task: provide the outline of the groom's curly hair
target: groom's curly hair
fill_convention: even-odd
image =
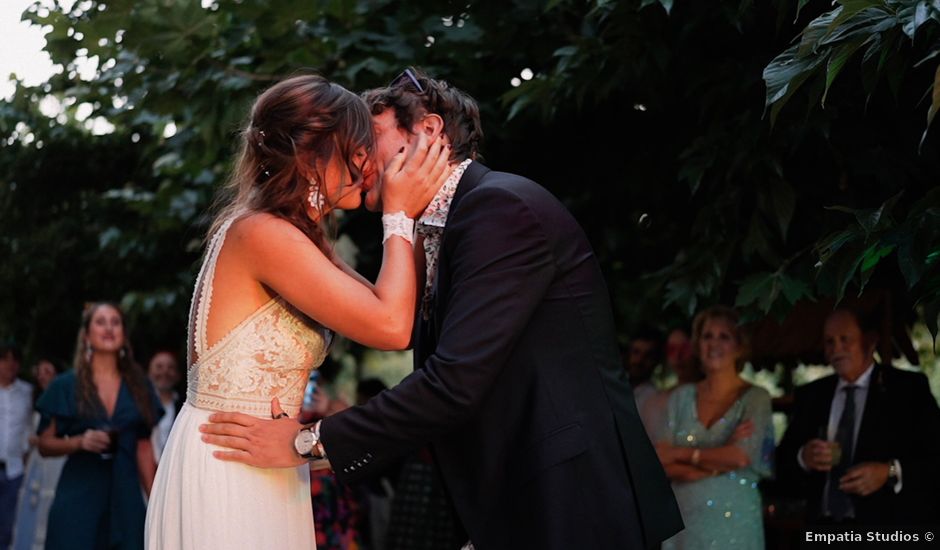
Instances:
[[[390,108],[394,110],[398,126],[410,132],[415,122],[428,112],[440,115],[444,123],[444,132],[448,137],[452,146],[451,161],[480,158],[479,150],[483,140],[479,108],[476,101],[468,94],[444,81],[431,78],[421,69],[409,68],[410,76],[404,73],[387,86],[366,91],[361,95],[373,115],[378,115]]]

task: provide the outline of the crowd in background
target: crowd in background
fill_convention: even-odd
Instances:
[[[159,348],[142,367],[134,360],[122,310],[112,302],[90,304],[84,312],[70,369],[47,358],[37,359],[29,373],[21,372],[22,353],[15,345],[0,345],[0,549],[55,549],[142,548],[145,505],[156,468],[183,400],[184,370],[175,351]],[[429,507],[399,515],[401,527],[392,526],[392,544],[385,544],[393,513],[391,504],[400,473],[394,469],[386,475],[356,487],[342,485],[328,469],[310,472],[317,540],[319,549],[410,548],[412,518],[421,530],[422,515]],[[329,360],[311,376],[301,414],[303,422],[311,422],[351,406],[331,388],[339,366]],[[359,381],[355,404],[361,404],[387,388],[379,379],[372,378]],[[446,503],[442,491],[430,504],[431,508]],[[418,492],[431,480],[421,476]],[[27,382],[19,376],[26,375],[36,383]]]
[[[656,330],[640,329],[624,351],[624,365],[632,384],[638,411],[674,489],[686,529],[664,543],[663,548],[741,548],[790,547],[796,538],[765,539],[765,518],[772,519],[775,506],[767,503],[778,499],[796,503],[795,519],[800,525],[869,526],[925,525],[935,523],[940,514],[936,496],[940,487],[940,475],[934,466],[940,461],[940,412],[923,373],[909,372],[875,360],[880,319],[849,308],[837,308],[827,316],[821,337],[825,359],[835,372],[798,388],[788,410],[788,426],[779,447],[775,445],[769,392],[742,379],[740,373],[749,353],[748,337],[733,309],[718,305],[697,314],[688,333],[683,327],[672,331],[664,340]]]
[[[876,321],[850,309],[836,309],[826,320],[822,337],[825,357],[835,373],[798,388],[790,410],[788,428],[779,446],[775,445],[769,392],[742,379],[740,372],[748,357],[748,338],[734,309],[717,305],[699,313],[689,327],[675,328],[666,335],[647,327],[637,331],[624,351],[624,374],[631,381],[636,408],[671,482],[687,528],[664,543],[663,548],[765,548],[766,480],[776,477],[775,496],[801,501],[805,523],[831,525],[905,525],[929,523],[940,517],[936,496],[940,490],[940,412],[923,375],[875,362]],[[15,345],[0,346],[0,548],[141,548],[146,500],[160,456],[182,402],[183,369],[174,351],[158,349],[142,369],[134,360],[122,311],[112,303],[95,303],[84,312],[72,364],[68,370],[48,358],[38,358],[28,373],[36,385],[20,380],[22,357]],[[311,473],[318,549],[385,549],[458,548],[462,535],[427,453],[423,452],[402,461],[379,478],[357,486],[343,485],[328,470]],[[307,423],[350,406],[329,387],[338,369],[329,361],[311,376],[301,418]],[[361,380],[355,401],[359,405],[387,388],[380,380]]]

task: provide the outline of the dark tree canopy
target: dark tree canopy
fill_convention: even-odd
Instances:
[[[46,30],[47,51],[64,70],[40,87],[19,86],[12,101],[0,106],[0,278],[0,337],[14,338],[32,351],[69,355],[83,302],[103,298],[121,301],[130,314],[139,351],[147,353],[159,346],[183,347],[187,310],[213,193],[227,176],[237,131],[254,97],[274,80],[312,69],[356,91],[385,84],[406,66],[415,65],[466,90],[480,102],[484,119],[486,164],[533,178],[564,200],[585,228],[605,270],[624,337],[643,320],[664,326],[685,322],[701,307],[721,301],[739,306],[749,319],[785,315],[801,300],[857,294],[867,286],[889,289],[910,312],[921,311],[934,331],[940,314],[940,165],[936,128],[925,133],[925,115],[936,113],[938,91],[924,100],[937,75],[938,10],[935,2],[841,0],[834,15],[828,2],[529,0],[454,3],[444,2],[234,0],[203,5],[190,0],[86,0],[54,9],[33,7],[23,16]],[[374,275],[380,256],[377,219],[362,211],[342,218],[341,229],[358,244],[360,269]],[[59,99],[65,115],[49,119],[38,104],[48,95]],[[75,61],[95,57],[98,71],[92,80],[81,80]],[[101,116],[115,127],[111,133],[96,136],[85,124]]]

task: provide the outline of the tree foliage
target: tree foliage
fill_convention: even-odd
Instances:
[[[820,105],[825,105],[831,87],[849,61],[861,55],[860,79],[866,102],[871,101],[881,82],[886,82],[896,100],[905,101],[905,77],[914,81],[906,87],[926,86],[929,100],[926,122],[919,145],[923,147],[940,104],[940,2],[924,0],[838,0],[837,7],[811,20],[792,46],[772,60],[764,70],[767,91],[766,102],[773,120],[791,97],[810,79],[825,79]],[[848,214],[854,222],[818,241],[816,245],[819,273],[829,281],[829,291],[841,300],[849,280],[856,279],[860,290],[865,288],[879,263],[892,256],[914,303],[922,305],[929,330],[937,336],[940,311],[940,191],[935,172],[928,192],[907,198],[907,208],[899,207],[904,190],[881,203],[858,208],[834,206],[830,209]]]
[[[782,96],[765,112],[765,69],[807,20],[826,16],[790,2],[626,0],[512,0],[504,2],[392,2],[388,0],[262,0],[203,3],[186,0],[86,0],[31,8],[23,16],[46,30],[47,50],[63,71],[35,89],[21,85],[0,113],[1,250],[4,254],[0,333],[66,355],[83,301],[104,297],[121,300],[134,320],[139,347],[179,346],[185,336],[185,317],[213,193],[229,171],[236,133],[253,98],[274,80],[313,69],[356,91],[384,84],[408,65],[418,65],[468,91],[480,101],[486,134],[485,159],[493,168],[521,173],[548,187],[570,207],[587,231],[605,271],[624,336],[642,319],[666,325],[685,321],[702,306],[719,301],[735,303],[751,317],[784,314],[799,300],[859,291],[867,285],[889,286],[936,310],[937,176],[936,140],[928,134],[917,154],[922,127],[920,65],[909,79],[885,77],[856,90],[850,77],[824,83],[795,72]],[[377,220],[364,212],[344,216],[341,229],[357,243],[360,269],[374,275],[380,257]],[[917,63],[916,47],[880,38],[888,54],[882,74]],[[50,119],[38,107],[46,96],[58,98],[65,113]],[[80,69],[84,58],[98,63],[94,76],[83,80]],[[95,135],[99,117],[115,127],[110,134]],[[896,105],[884,97],[881,81],[888,81]],[[827,91],[825,110],[810,108]],[[837,74],[856,70],[843,59]],[[916,32],[928,40],[926,22]],[[780,110],[781,97],[792,107]]]

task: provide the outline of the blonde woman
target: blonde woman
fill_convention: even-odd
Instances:
[[[705,378],[700,382],[679,386],[669,398],[667,428],[660,436],[657,451],[673,487],[686,528],[663,544],[664,549],[690,549],[711,548],[760,550],[764,548],[761,499],[758,481],[771,475],[774,444],[769,393],[749,384],[738,375],[746,357],[747,343],[736,312],[729,307],[715,306],[698,314],[693,323],[693,349],[700,359]]]

